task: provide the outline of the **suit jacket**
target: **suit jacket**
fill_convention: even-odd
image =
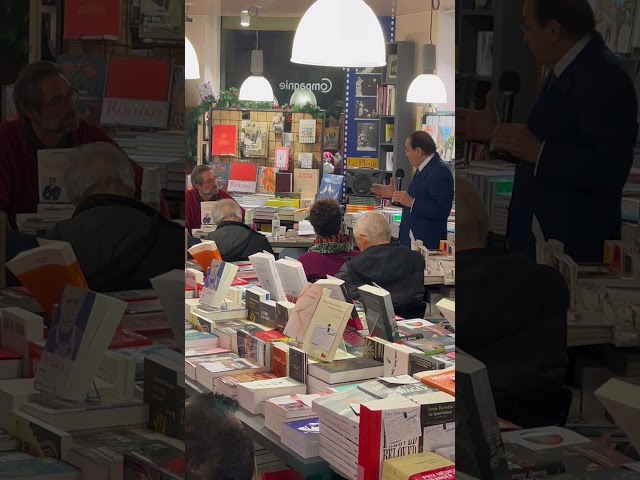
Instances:
[[[519,162],[516,168],[507,234],[510,250],[535,258],[535,243],[531,226],[534,213],[546,239],[556,239],[565,243],[565,251],[578,262],[601,261],[604,240],[621,238],[621,202],[622,190],[633,162],[633,152],[638,130],[636,93],[631,79],[620,60],[605,46],[599,34],[594,33],[594,37],[558,79],[541,93],[529,116],[527,126],[536,137],[546,142],[535,174],[533,163]]]
[[[437,153],[421,171],[415,174],[407,190],[408,194],[415,199],[413,209],[404,206],[399,236],[399,243],[405,246],[411,247],[409,232],[412,231],[415,239],[422,240],[426,247],[432,249],[439,247],[439,241],[447,238],[447,220],[451,210],[454,194],[454,183],[452,173]]]

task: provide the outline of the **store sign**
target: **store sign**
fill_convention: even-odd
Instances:
[[[333,87],[333,83],[330,78],[322,78],[320,82],[312,82],[304,83],[292,82],[288,80],[279,83],[279,90],[287,90],[294,91],[300,89],[308,89],[314,92],[328,93],[332,91]]]

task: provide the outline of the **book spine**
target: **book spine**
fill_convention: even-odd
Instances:
[[[358,452],[358,480],[378,480],[380,477],[380,462],[383,448],[382,411],[372,411],[364,405],[361,405],[360,413],[359,434],[360,442]]]

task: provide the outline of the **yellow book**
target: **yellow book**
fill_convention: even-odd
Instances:
[[[416,454],[385,460],[383,464],[381,480],[403,480],[424,479],[455,480],[455,464],[449,460],[437,454],[428,452]]]

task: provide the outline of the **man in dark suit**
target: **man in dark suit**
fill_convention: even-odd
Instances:
[[[441,240],[447,239],[447,220],[451,211],[454,193],[454,183],[452,173],[437,153],[435,142],[430,135],[422,131],[416,131],[409,136],[405,143],[405,151],[410,164],[417,169],[407,191],[395,191],[394,178],[389,185],[374,184],[371,189],[374,194],[383,198],[391,198],[393,202],[401,204],[403,208],[402,222],[400,228],[399,243],[411,248],[411,238],[422,241],[425,246],[430,249],[437,249]]]
[[[514,156],[517,162],[507,233],[509,250],[535,258],[536,239],[556,239],[564,243],[566,252],[579,262],[602,261],[603,241],[610,239],[619,239],[621,232],[621,194],[633,161],[633,151],[637,136],[637,102],[633,84],[622,63],[605,45],[600,34],[596,32],[594,14],[587,0],[525,0],[522,20],[525,42],[538,62],[548,68],[550,72],[526,124],[498,124],[493,93],[487,99],[488,108],[477,112],[457,110],[458,137],[473,141],[492,141],[495,148]]]

